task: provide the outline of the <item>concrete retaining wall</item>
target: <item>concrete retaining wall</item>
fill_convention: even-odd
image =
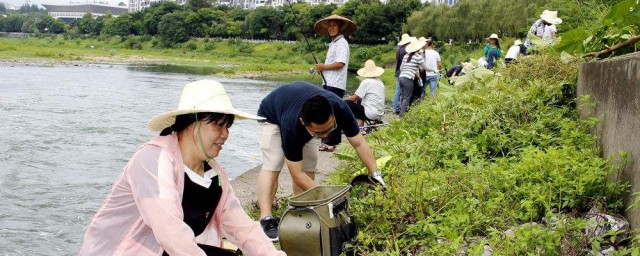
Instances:
[[[580,108],[583,118],[594,117],[601,119],[594,132],[599,138],[598,142],[604,157],[611,157],[618,158],[620,150],[628,152],[630,162],[626,165],[622,174],[612,178],[630,182],[632,193],[640,192],[640,53],[600,61],[585,63],[580,68],[577,90],[578,96],[590,95],[588,101],[580,103]],[[640,211],[629,211],[625,214],[634,229],[640,227]],[[634,199],[628,194],[625,198],[625,205],[630,205]]]

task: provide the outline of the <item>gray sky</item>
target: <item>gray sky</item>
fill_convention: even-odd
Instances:
[[[99,1],[104,2],[108,2],[109,5],[114,5],[114,6],[121,2],[123,2],[128,5],[128,0],[74,0],[30,0],[32,4],[52,4],[65,5],[70,4],[70,2],[81,4],[79,3],[93,3]],[[11,4],[20,6],[24,4],[26,0],[0,0],[0,2],[3,2]]]

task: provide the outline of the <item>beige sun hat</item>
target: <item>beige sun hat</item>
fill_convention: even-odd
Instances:
[[[329,20],[337,20],[342,21],[341,31],[343,35],[348,36],[352,35],[356,31],[357,27],[355,23],[351,20],[345,17],[333,14],[318,21],[314,24],[314,30],[317,34],[324,35],[329,35],[327,28]]]
[[[462,72],[464,73],[468,73],[474,69],[474,65],[472,63],[468,62],[463,62],[462,65]]]
[[[541,19],[549,23],[554,24],[560,24],[562,23],[562,19],[557,17],[558,12],[556,11],[544,10],[542,14],[540,16]]]
[[[514,41],[514,45],[518,46],[522,45],[522,41],[518,39]]]
[[[500,39],[497,34],[493,33],[493,35],[492,33],[488,39],[493,39],[500,40]]]
[[[411,37],[409,34],[405,33],[403,35],[402,33],[401,39],[398,43],[397,45],[404,45],[410,43],[410,39]]]
[[[358,70],[357,73],[359,76],[371,78],[381,76],[384,72],[385,71],[383,68],[379,67],[376,66],[374,61],[370,59],[365,62],[364,67]]]
[[[199,80],[185,85],[179,103],[177,110],[167,112],[154,116],[149,122],[147,126],[151,131],[160,131],[174,124],[176,116],[184,114],[207,112],[211,112],[229,114],[235,115],[236,119],[264,119],[264,118],[237,110],[233,108],[230,98],[223,86],[218,81],[210,80]]]
[[[415,39],[415,37],[413,37],[411,42],[407,45],[405,49],[407,53],[415,52],[421,49],[426,45],[426,41],[422,41],[418,39]]]

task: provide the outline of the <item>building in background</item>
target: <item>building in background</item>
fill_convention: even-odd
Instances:
[[[4,5],[4,7],[8,10],[19,10],[20,8],[20,6],[8,3],[1,1],[0,0],[0,4]]]
[[[67,22],[82,18],[86,13],[91,13],[94,18],[101,16],[105,16],[109,13],[115,17],[128,12],[128,9],[125,7],[121,7],[111,6],[100,4],[86,4],[64,5],[56,5],[42,4],[48,12],[51,17],[62,20]]]
[[[435,5],[446,4],[450,6],[452,6],[458,3],[460,1],[458,0],[427,0],[427,2],[428,2]]]

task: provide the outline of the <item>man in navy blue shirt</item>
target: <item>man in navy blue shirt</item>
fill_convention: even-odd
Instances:
[[[380,172],[377,168],[372,151],[359,131],[357,122],[347,104],[340,98],[333,93],[311,84],[304,82],[295,82],[277,88],[263,99],[258,110],[258,115],[267,119],[261,122],[260,143],[264,162],[258,178],[258,203],[260,210],[260,222],[266,234],[273,240],[278,240],[278,220],[272,217],[272,206],[277,190],[279,173],[285,162],[292,177],[294,196],[316,186],[314,180],[318,155],[319,139],[326,138],[332,131],[343,132],[357,152],[361,160],[369,171],[370,178],[379,183],[384,185]]]

